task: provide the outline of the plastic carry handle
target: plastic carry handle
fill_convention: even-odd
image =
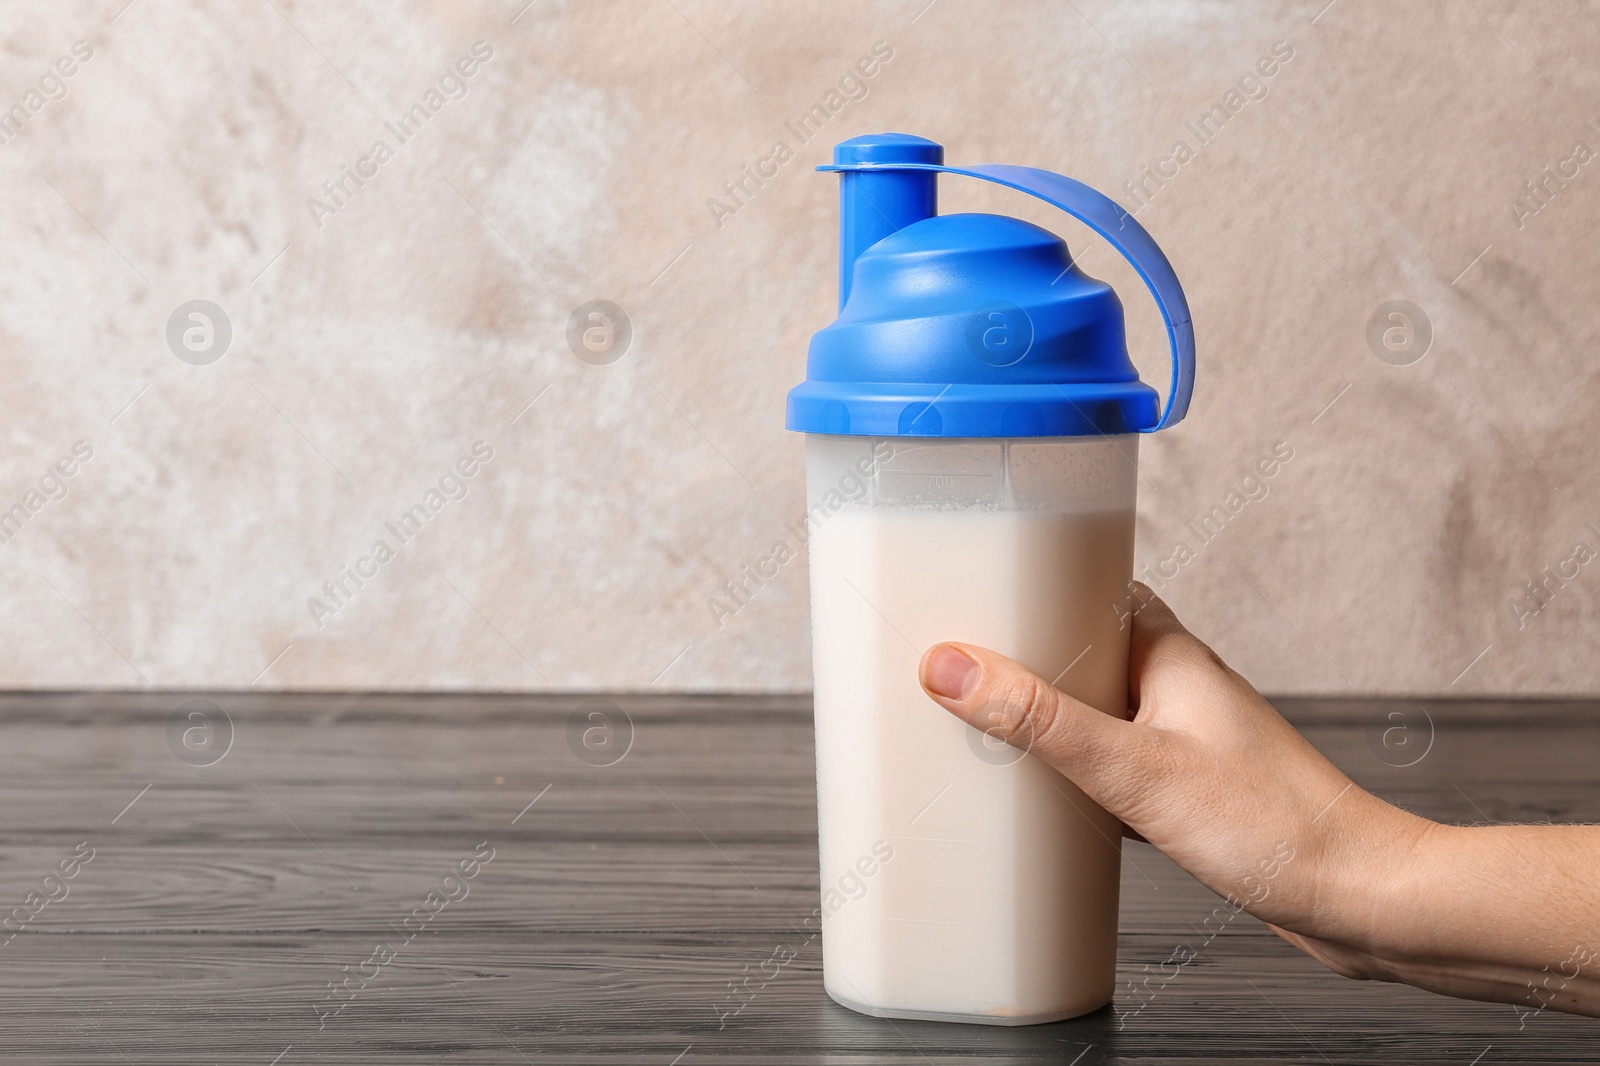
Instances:
[[[927,163],[885,163],[828,164],[816,168],[821,171],[854,171],[919,170],[973,177],[1025,192],[1063,210],[1090,227],[1116,249],[1132,265],[1154,297],[1165,322],[1171,347],[1172,373],[1167,400],[1159,421],[1146,432],[1161,430],[1180,421],[1188,411],[1194,380],[1194,336],[1189,307],[1174,269],[1154,239],[1128,212],[1104,194],[1072,178],[1036,168],[998,164],[986,164],[962,167]]]

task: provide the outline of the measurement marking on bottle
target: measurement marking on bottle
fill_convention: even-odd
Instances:
[[[930,838],[900,835],[894,835],[893,840],[957,844],[967,844],[976,845],[982,843],[981,841],[950,838]]]

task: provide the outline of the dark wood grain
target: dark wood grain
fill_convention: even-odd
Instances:
[[[35,1063],[397,1062],[1074,1063],[1576,1063],[1600,1060],[1600,1023],[1546,1013],[1522,1025],[1511,1007],[1459,1002],[1397,986],[1345,981],[1298,954],[1245,914],[1210,941],[1200,931],[1218,900],[1148,845],[1125,847],[1119,978],[1134,982],[1185,943],[1200,957],[1144,1004],[1123,992],[1114,1007],[1069,1023],[1014,1029],[870,1020],[831,1003],[820,988],[820,945],[800,925],[816,904],[816,837],[809,700],[774,697],[610,696],[634,723],[633,747],[615,766],[588,766],[568,748],[568,721],[586,702],[577,697],[210,695],[234,724],[234,746],[214,766],[187,765],[168,747],[168,721],[188,695],[0,694],[0,913],[17,906],[83,841],[95,855],[0,951],[0,1061]],[[1428,816],[1459,822],[1600,820],[1600,704],[1279,701],[1286,714],[1363,786]],[[1431,726],[1426,756],[1413,765],[1371,741],[1396,707]],[[413,934],[405,921],[484,842],[495,851],[458,897]],[[727,986],[782,945],[797,958],[735,1015]],[[369,960],[380,943],[394,955],[350,1002],[329,999],[328,986]]]

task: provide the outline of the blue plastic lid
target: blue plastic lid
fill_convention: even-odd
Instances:
[[[1112,200],[1069,178],[1033,168],[992,165],[959,168],[942,166],[943,147],[922,138],[892,133],[853,138],[836,146],[834,164],[817,168],[841,173],[840,312],[836,321],[812,336],[806,381],[788,393],[788,429],[829,434],[924,437],[1013,437],[1072,436],[1151,431],[1176,423],[1187,410],[1193,379],[1193,335],[1186,302],[1171,266],[1148,233]],[[1128,258],[1148,285],[1166,320],[1173,359],[1172,383],[1164,410],[1156,390],[1141,382],[1127,354],[1121,303],[1109,286],[1078,271],[1060,238],[1023,220],[988,214],[937,215],[936,182],[938,173],[969,175],[1028,192],[1079,217]]]

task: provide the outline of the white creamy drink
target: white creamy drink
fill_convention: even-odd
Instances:
[[[1000,505],[892,505],[889,471],[877,471],[871,497],[817,521],[809,538],[822,885],[864,883],[864,892],[824,918],[824,981],[829,995],[855,1009],[883,1015],[1015,1024],[1075,1016],[1099,1008],[1113,996],[1121,826],[1048,765],[959,721],[921,691],[916,668],[925,649],[955,639],[1000,651],[1102,711],[1125,713],[1128,628],[1123,614],[1133,550],[1133,478],[1100,443],[1093,462],[1068,474],[1097,481],[1086,502],[1101,508],[1073,511],[1070,500],[1031,510],[1007,506],[1012,484],[993,477],[966,494],[983,496],[993,482]],[[850,878],[863,856],[877,857],[893,852],[868,878]],[[813,485],[826,485],[826,464],[813,462]],[[943,460],[955,485],[964,465]],[[1108,496],[1125,505],[1105,509]]]

